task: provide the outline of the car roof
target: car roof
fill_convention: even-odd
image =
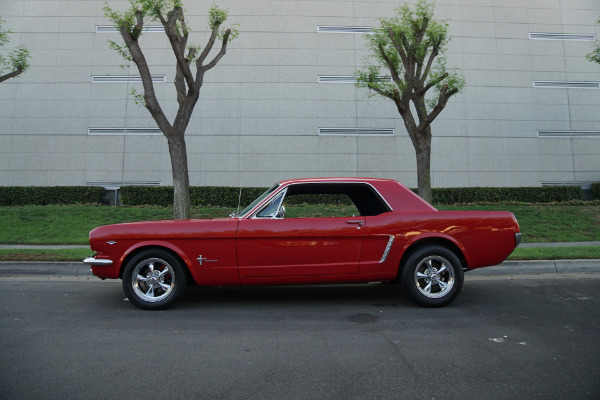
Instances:
[[[392,179],[379,178],[361,177],[317,177],[313,178],[306,178],[290,179],[278,182],[282,185],[286,185],[292,183],[353,183],[362,183],[385,182],[398,182]]]

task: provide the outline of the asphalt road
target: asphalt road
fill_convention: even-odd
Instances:
[[[463,292],[451,306],[441,309],[420,309],[399,293],[396,286],[376,284],[363,285],[253,288],[191,288],[174,308],[160,312],[141,311],[125,301],[119,281],[101,281],[94,279],[0,278],[0,399],[449,399],[600,399],[600,280],[598,274],[570,277],[542,276],[516,279],[467,277]]]

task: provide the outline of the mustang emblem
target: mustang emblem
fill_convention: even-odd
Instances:
[[[210,260],[206,258],[205,258],[201,255],[199,255],[199,257],[197,259],[200,265],[202,266],[204,262],[218,262],[218,260]]]

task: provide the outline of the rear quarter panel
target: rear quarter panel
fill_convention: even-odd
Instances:
[[[466,267],[472,269],[499,264],[514,250],[515,246],[514,234],[520,231],[513,213],[508,212],[466,211],[430,211],[426,212],[392,212],[372,217],[367,217],[361,272],[368,272],[369,265],[374,268],[372,261],[380,254],[385,245],[381,238],[393,234],[395,241],[386,263],[388,268],[398,268],[402,255],[412,246],[425,239],[436,238],[444,239],[453,243],[462,253],[467,263]]]

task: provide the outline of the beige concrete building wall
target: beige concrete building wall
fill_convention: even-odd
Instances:
[[[375,26],[379,17],[389,17],[400,3],[396,1],[291,0],[287,1],[224,0],[217,2],[230,10],[230,22],[239,22],[240,37],[233,42],[221,62],[208,75],[187,133],[191,185],[263,186],[285,178],[308,176],[370,176],[395,178],[416,187],[416,164],[413,148],[395,107],[388,99],[369,98],[365,89],[356,89],[352,83],[318,83],[318,76],[352,76],[367,55],[362,34],[318,32],[318,26]],[[437,187],[464,186],[537,186],[548,183],[586,184],[600,179],[600,66],[584,60],[600,30],[596,22],[600,15],[600,0],[439,0],[435,16],[448,21],[452,38],[448,53],[448,65],[461,68],[468,84],[464,93],[453,98],[433,125],[433,184]],[[122,71],[120,58],[107,46],[107,40],[120,40],[117,32],[97,32],[97,27],[110,24],[103,15],[104,0],[0,0],[0,15],[13,32],[10,46],[25,45],[30,51],[32,68],[23,75],[0,84],[0,185],[171,184],[170,162],[165,139],[159,135],[94,131],[100,128],[157,128],[146,109],[136,104],[129,92],[140,83],[93,83],[93,77],[137,75],[135,66]],[[164,33],[147,32],[141,39],[154,73],[165,80],[154,85],[168,115],[176,114],[173,60]],[[193,42],[204,43],[207,37],[206,15],[212,1],[185,1],[188,21],[193,30]],[[320,128],[361,128],[394,130],[392,135],[321,135]],[[541,33],[590,35],[578,38],[532,35]],[[588,88],[547,88],[547,83]],[[113,8],[125,8],[126,1],[109,1]]]

